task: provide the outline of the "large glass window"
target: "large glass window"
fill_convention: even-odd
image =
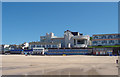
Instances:
[[[85,40],[77,40],[77,44],[84,44],[85,42]]]

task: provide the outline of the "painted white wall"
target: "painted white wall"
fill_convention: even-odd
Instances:
[[[9,47],[9,45],[4,45],[4,48]]]
[[[90,36],[86,35],[84,36],[82,35],[74,36],[71,32],[67,31],[64,33],[65,43],[65,47],[68,47],[66,48],[71,47],[87,47],[88,44],[89,46]],[[79,39],[86,39],[86,43],[84,44],[77,44],[77,40],[81,40]],[[74,45],[74,38],[76,41],[76,45]]]
[[[55,43],[53,42],[61,43],[61,45],[59,45],[59,49],[61,46],[64,47],[68,48],[73,47],[87,47],[89,44],[90,40],[90,36],[86,35],[85,36],[77,34],[79,35],[75,36],[69,31],[65,31],[63,39],[57,39],[60,37],[54,36],[54,33],[48,33],[50,34],[46,33],[46,36],[41,36],[40,38],[41,42],[49,42],[53,43],[51,42]],[[77,44],[77,40],[81,40],[79,39],[86,39],[86,43],[84,44]],[[74,45],[74,39],[76,39],[76,45]],[[53,40],[53,38],[54,38],[54,39]]]

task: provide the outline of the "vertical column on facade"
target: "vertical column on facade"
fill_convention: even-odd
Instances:
[[[60,47],[58,48],[61,48],[61,44],[57,45]]]
[[[60,48],[60,44],[59,45],[58,43],[57,48]]]
[[[52,45],[50,45],[51,47],[52,49]]]
[[[32,49],[31,45],[29,45],[30,49]]]
[[[87,48],[87,40],[85,38],[85,45]]]
[[[47,45],[45,45],[45,48],[47,48]]]
[[[87,40],[85,40],[85,44],[87,45]]]
[[[77,39],[75,39],[76,43],[77,46]]]
[[[37,48],[37,45],[35,45],[35,48]]]
[[[40,46],[43,47],[43,45]]]

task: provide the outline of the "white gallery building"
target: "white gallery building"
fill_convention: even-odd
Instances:
[[[29,45],[30,50],[31,49],[37,47],[52,48],[74,48],[87,47],[89,45],[90,41],[90,36],[81,34],[78,32],[72,32],[68,30],[64,32],[64,37],[60,37],[54,36],[54,33],[50,33],[48,34],[47,32],[45,36],[40,36],[40,42],[30,42]]]

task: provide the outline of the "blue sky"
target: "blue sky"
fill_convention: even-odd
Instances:
[[[63,36],[65,30],[77,31],[84,34],[84,35],[88,35],[92,36],[94,34],[98,34],[117,33],[118,31],[118,9],[117,2],[74,2],[31,2],[10,2],[8,3],[6,2],[2,4],[2,43],[5,44],[19,44],[25,42],[35,41],[39,41],[40,40],[40,36],[44,36],[47,32],[54,32],[56,36]]]

